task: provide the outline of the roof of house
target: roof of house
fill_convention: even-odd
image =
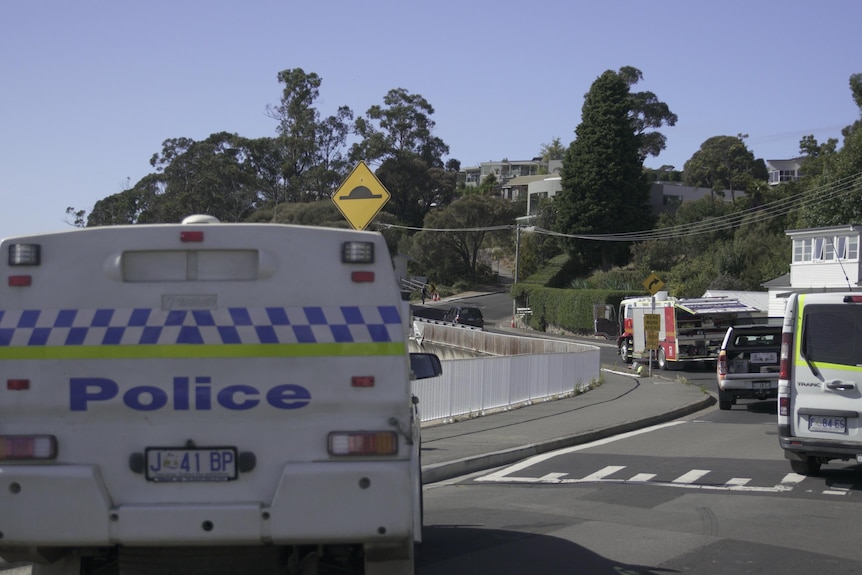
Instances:
[[[542,175],[537,175],[519,176],[511,179],[505,183],[502,187],[526,186],[530,183],[547,179],[549,176],[547,173]]]

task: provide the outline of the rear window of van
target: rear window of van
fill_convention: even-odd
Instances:
[[[810,361],[856,366],[862,365],[862,306],[845,304],[837,305],[814,305],[805,306],[802,329],[801,352]]]

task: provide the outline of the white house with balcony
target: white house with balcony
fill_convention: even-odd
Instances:
[[[768,173],[768,184],[772,186],[787,182],[794,182],[799,180],[802,175],[802,158],[785,160],[766,160],[766,165]]]
[[[860,236],[862,236],[862,226],[855,224],[841,226],[792,230],[785,232],[792,239],[792,253],[790,274],[763,284],[769,290],[769,317],[780,317],[784,316],[784,306],[787,296],[791,293],[803,293],[857,290],[862,284],[862,265],[860,265]]]

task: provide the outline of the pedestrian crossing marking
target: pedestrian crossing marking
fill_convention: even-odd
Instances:
[[[656,477],[656,474],[650,473],[640,473],[631,477],[628,481],[633,483],[642,482],[647,482],[651,480]]]
[[[608,466],[596,472],[581,479],[580,481],[585,482],[598,481],[604,479],[617,472],[625,468],[625,466]]]
[[[671,483],[689,484],[693,483],[707,474],[711,471],[707,470],[694,469],[673,480]]]
[[[625,433],[619,435],[534,456],[486,475],[473,478],[477,482],[551,484],[566,485],[595,483],[635,484],[715,491],[758,493],[788,493],[809,477],[794,473],[786,473],[777,484],[762,486],[750,485],[752,478],[733,477],[722,483],[696,482],[708,476],[713,470],[693,469],[670,481],[655,480],[658,474],[642,472],[631,475],[629,479],[614,477],[628,467],[624,465],[614,465],[606,466],[581,478],[571,478],[569,473],[550,472],[538,477],[518,475],[534,466],[561,456],[585,450],[661,429],[686,423],[683,419]],[[841,486],[832,485],[830,489],[825,489],[820,492],[825,495],[849,495],[854,486]]]
[[[724,484],[729,487],[736,486],[741,486],[745,485],[752,480],[749,478],[732,478]]]
[[[708,483],[696,483],[708,476],[713,470],[693,469],[670,481],[655,480],[657,473],[636,473],[628,479],[613,476],[628,468],[623,465],[609,465],[580,478],[571,478],[568,473],[548,473],[540,477],[530,477],[509,475],[523,469],[520,463],[507,468],[498,470],[491,474],[475,478],[479,482],[550,484],[574,484],[597,483],[635,484],[715,491],[761,493],[786,493],[791,491],[808,477],[794,473],[788,473],[781,478],[780,482],[772,486],[760,486],[750,485],[752,478],[732,477],[722,484]],[[831,485],[829,489],[822,490],[822,495],[845,496],[852,492],[853,486]]]

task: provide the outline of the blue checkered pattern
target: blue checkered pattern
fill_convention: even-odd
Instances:
[[[398,308],[394,306],[347,306],[315,307],[301,307],[231,308],[215,310],[165,310],[148,308],[118,309],[0,310],[0,347],[213,344],[374,343],[403,341],[405,337]]]

